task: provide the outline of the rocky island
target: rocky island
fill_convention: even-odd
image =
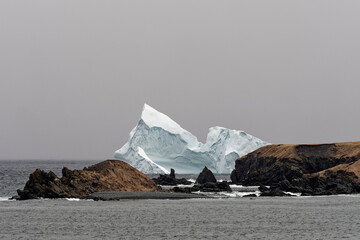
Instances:
[[[236,184],[248,185],[267,185],[271,187],[269,188],[262,186],[260,190],[267,196],[278,195],[284,195],[283,191],[303,193],[301,195],[318,195],[347,194],[360,193],[360,142],[350,142],[346,143],[319,144],[307,145],[296,145],[286,144],[270,145],[260,148],[249,154],[236,160],[235,169],[231,175],[232,182]]]
[[[40,198],[85,198],[92,193],[96,192],[117,191],[156,191],[158,188],[154,182],[144,174],[124,162],[116,160],[107,160],[81,170],[70,170],[65,167],[62,170],[62,177],[60,178],[55,175],[52,171],[48,172],[38,169],[35,170],[30,176],[23,190],[18,190],[18,195],[17,199],[22,200]]]

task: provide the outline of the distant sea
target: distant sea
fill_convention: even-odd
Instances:
[[[16,194],[16,189],[23,188],[31,172],[38,168],[48,171],[51,170],[60,177],[62,167],[66,166],[71,169],[80,169],[98,162],[92,161],[0,161],[0,239],[360,239],[360,195],[347,195],[312,197],[282,197],[248,198],[236,197],[212,199],[164,200],[128,200],[109,202],[69,199],[45,199],[22,201],[8,201],[8,197]],[[179,175],[177,177],[196,178],[196,175]],[[216,177],[227,180],[229,175],[222,175]]]

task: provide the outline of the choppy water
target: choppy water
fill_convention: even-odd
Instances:
[[[53,200],[6,201],[0,201],[0,239],[360,239],[360,195],[311,197],[241,198],[215,199],[165,200],[127,200],[114,202],[78,201],[71,201],[63,199]],[[12,185],[16,188],[22,188],[29,173],[38,167],[59,173],[64,163],[33,163],[25,163],[20,167],[14,163],[8,163],[4,164],[0,162],[1,175],[0,182],[1,189],[6,189],[1,192],[0,197],[5,193],[12,193],[4,184]],[[66,162],[67,167],[82,169],[84,165],[93,163]],[[12,183],[16,177],[10,175],[20,172],[26,173],[27,176]],[[12,166],[17,168],[11,170]]]

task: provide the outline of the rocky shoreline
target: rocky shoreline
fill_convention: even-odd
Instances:
[[[222,181],[218,182],[213,174],[206,166],[197,178],[195,184],[184,178],[176,179],[175,170],[171,169],[171,174],[163,174],[156,178],[151,179],[128,164],[118,160],[107,160],[81,170],[70,170],[64,166],[61,179],[52,172],[45,172],[38,169],[31,174],[23,190],[18,190],[18,196],[14,196],[13,199],[20,200],[43,198],[73,198],[103,200],[136,199],[179,199],[205,197],[198,193],[232,193],[231,184],[236,184],[246,186],[260,186],[256,193],[248,193],[250,197],[259,196],[263,197],[272,196],[293,196],[292,192],[304,196],[328,195],[343,194],[355,194],[360,193],[360,142],[342,143],[310,145],[296,145],[282,144],[265,146],[235,161],[235,168],[230,177],[232,182]],[[173,186],[163,190],[160,185]]]

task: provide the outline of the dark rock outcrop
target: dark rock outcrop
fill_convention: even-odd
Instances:
[[[63,168],[62,172],[63,176],[59,179],[52,171],[48,172],[38,169],[31,174],[23,190],[18,190],[19,199],[21,200],[39,198],[85,198],[90,194],[95,192],[114,191],[154,191],[158,189],[154,182],[144,174],[132,167],[128,164],[117,160],[107,160],[81,170],[74,170],[72,171],[65,167]]]
[[[286,193],[280,189],[278,188],[271,188],[267,190],[261,192],[260,197],[271,196],[291,196],[290,194]]]
[[[213,173],[205,166],[201,173],[199,174],[198,178],[197,178],[195,183],[199,184],[212,183],[216,183],[217,181]]]
[[[188,193],[200,191],[203,192],[221,192],[223,191],[230,192],[232,191],[230,187],[228,182],[224,181],[222,182],[218,182],[212,172],[205,166],[202,172],[201,172],[196,180],[195,185],[192,187],[182,188],[176,187],[172,189],[172,191],[177,192],[183,192]]]
[[[175,179],[175,171],[172,167],[170,170],[170,176],[169,174],[170,178]]]
[[[270,190],[271,189],[261,184],[258,189],[260,192],[265,192]]]
[[[201,172],[196,181],[194,186],[182,188],[176,187],[171,190],[175,192],[179,192],[188,193],[201,191],[199,192],[224,192],[222,191],[230,192],[232,191],[227,181],[219,182],[217,182],[215,177],[211,171],[206,167],[205,166],[202,172]]]
[[[281,195],[280,191],[299,192],[305,195],[319,195],[342,194],[360,193],[360,142],[352,142],[348,143],[342,143],[311,145],[291,145],[287,144],[269,145],[261,148],[237,160],[236,159],[235,169],[231,175],[232,182],[236,184],[251,185],[267,185],[271,187],[267,192],[264,188],[262,196],[267,195]]]
[[[267,187],[261,184],[258,189],[262,193],[259,195],[263,197],[266,196],[290,196],[290,194],[288,194],[283,191],[278,187]]]
[[[181,184],[182,185],[190,185],[193,183],[189,181],[188,182],[185,178],[177,179],[176,180],[175,174],[175,170],[173,169],[171,169],[171,171],[170,175],[164,174],[159,174],[161,175],[157,178],[154,178],[152,179],[156,184],[161,185],[168,185],[173,186]]]

